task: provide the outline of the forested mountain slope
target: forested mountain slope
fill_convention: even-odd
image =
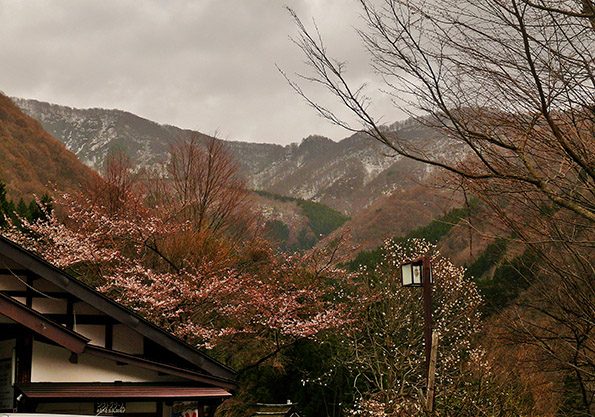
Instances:
[[[42,195],[50,190],[49,183],[54,184],[60,191],[73,191],[84,185],[89,184],[97,174],[87,166],[81,163],[76,156],[61,143],[44,130],[39,122],[26,115],[6,96],[0,93],[0,152],[3,156],[0,160],[0,179],[6,183],[9,194],[14,198],[31,198],[33,194]]]

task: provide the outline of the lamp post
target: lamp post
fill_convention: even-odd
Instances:
[[[424,315],[424,328],[425,350],[425,367],[426,379],[429,378],[430,361],[432,349],[432,289],[433,279],[431,269],[431,257],[427,255],[420,258],[412,260],[401,265],[401,274],[402,286],[407,287],[423,287]]]

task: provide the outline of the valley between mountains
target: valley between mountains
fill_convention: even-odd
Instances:
[[[370,249],[381,244],[384,239],[401,235],[427,224],[449,209],[461,204],[460,196],[439,188],[430,187],[436,180],[436,171],[431,167],[391,153],[380,144],[360,132],[337,142],[322,136],[312,135],[297,143],[284,146],[274,144],[241,142],[230,140],[226,143],[240,165],[251,189],[262,193],[254,196],[260,211],[268,221],[285,224],[289,231],[284,235],[295,248],[306,247],[317,241],[321,231],[327,233],[329,228],[315,230],[305,227],[309,221],[299,206],[303,200],[325,205],[338,212],[338,223],[350,228],[354,244]],[[39,121],[44,129],[61,142],[85,164],[98,171],[102,170],[104,161],[109,152],[116,149],[127,154],[139,168],[151,169],[166,160],[169,147],[175,140],[196,133],[207,139],[208,135],[154,122],[121,110],[91,109],[79,109],[27,99],[12,98],[16,105],[30,117]],[[429,153],[447,159],[460,158],[461,151],[445,138],[413,119],[387,126]],[[274,196],[290,197],[281,199]]]

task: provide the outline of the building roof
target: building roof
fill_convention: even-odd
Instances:
[[[197,368],[229,386],[234,384],[235,371],[212,358],[150,322],[122,305],[107,297],[31,252],[0,235],[0,254],[17,265],[24,270],[29,271],[53,284],[69,295],[92,306],[101,312],[158,344],[172,353],[196,366]],[[71,331],[26,307],[17,302],[12,301],[10,297],[2,296],[1,300],[4,304],[4,308],[9,314],[3,313],[16,321],[21,322],[21,317],[33,320],[30,324],[20,323],[76,353],[80,353],[81,343],[86,343],[84,338],[76,333]],[[25,314],[17,319],[10,316],[12,310]],[[48,332],[50,327],[54,333]],[[70,343],[66,347],[63,343]]]
[[[261,416],[262,417],[301,417],[301,414],[296,410],[297,403],[289,403],[285,404],[257,404],[259,408],[257,410],[253,415],[253,417]]]

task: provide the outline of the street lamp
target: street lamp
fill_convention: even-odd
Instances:
[[[426,266],[425,270],[429,270],[429,276],[430,284],[433,284],[433,279],[431,270],[431,266],[429,257],[425,257],[423,258],[415,259],[401,265],[401,276],[402,286],[407,287],[422,287],[423,285],[424,261]]]
[[[424,328],[425,350],[425,363],[426,379],[428,383],[428,409],[432,412],[433,406],[433,393],[430,393],[430,387],[433,392],[433,381],[430,384],[430,364],[432,352],[432,288],[433,280],[431,268],[431,257],[426,255],[420,258],[412,260],[401,265],[401,280],[404,287],[423,287],[424,315]]]

